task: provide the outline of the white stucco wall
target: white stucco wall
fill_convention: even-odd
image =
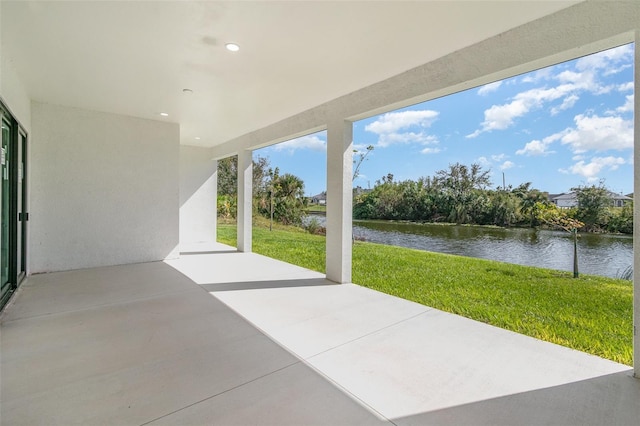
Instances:
[[[567,208],[576,207],[577,205],[577,199],[561,199],[557,200],[556,205],[561,208]]]
[[[211,242],[216,242],[216,206],[217,184],[217,162],[211,158],[210,150],[206,148],[186,146],[180,146],[180,245],[186,245],[190,243]]]
[[[11,111],[14,116],[29,133],[31,126],[31,118],[30,99],[22,83],[6,55],[0,55],[0,96],[6,105]]]
[[[179,235],[179,126],[175,124],[33,102],[31,106],[32,120],[31,144],[30,247],[29,265],[31,273],[65,270],[98,266],[159,260],[176,255]]]

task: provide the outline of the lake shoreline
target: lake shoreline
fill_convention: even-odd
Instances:
[[[352,223],[365,222],[398,223],[401,224],[429,225],[438,226],[454,226],[491,229],[525,229],[538,230],[561,231],[560,229],[551,227],[542,226],[534,227],[517,225],[509,226],[490,225],[470,224],[460,224],[448,222],[438,222],[418,221],[404,220],[382,219],[353,219]],[[621,233],[586,231],[580,231],[578,232],[584,234],[607,235],[632,236],[632,234]]]
[[[527,266],[541,267],[565,271],[571,271],[573,267],[573,240],[571,234],[562,230],[533,228],[463,225],[437,223],[433,224],[408,221],[368,220],[358,220],[353,222],[354,239],[433,252],[487,259]],[[621,277],[633,263],[633,236],[624,234],[579,233],[578,245],[579,272],[611,277]]]

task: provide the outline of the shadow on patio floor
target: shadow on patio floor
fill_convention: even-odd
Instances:
[[[399,426],[437,424],[510,425],[525,424],[548,425],[637,425],[640,421],[640,380],[633,378],[631,370],[557,386],[525,392],[413,415],[391,420]]]
[[[209,284],[201,284],[201,287],[209,292],[232,291],[240,290],[263,289],[298,287],[337,285],[336,283],[323,278],[313,278],[309,279],[281,280],[250,281],[242,282],[213,283]]]

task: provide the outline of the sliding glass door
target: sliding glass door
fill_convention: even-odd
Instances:
[[[27,134],[4,105],[0,101],[0,117],[2,124],[2,135],[0,149],[0,293],[0,308],[5,304],[20,282],[26,276],[26,223],[28,216],[26,209],[26,164]]]

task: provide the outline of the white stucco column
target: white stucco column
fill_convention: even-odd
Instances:
[[[352,265],[352,159],[353,155],[352,130],[352,123],[341,119],[336,119],[328,122],[327,133],[327,172],[326,253],[326,273],[327,279],[339,283],[351,283]]]
[[[237,250],[243,252],[252,252],[252,155],[252,150],[243,150],[238,153],[238,173],[237,182],[238,186],[237,195]]]
[[[186,146],[180,146],[180,196],[179,225],[181,250],[189,251],[196,249],[198,244],[216,242],[217,213],[216,209],[217,189],[217,161],[210,158],[210,149]]]
[[[635,377],[640,378],[640,201],[638,197],[640,196],[640,28],[635,33],[634,92],[634,198],[634,228],[633,237],[634,269],[633,280],[634,284],[633,289],[633,323],[634,327],[633,332],[633,355],[634,373]]]
[[[217,183],[218,179],[218,160],[213,160],[212,166],[213,164],[214,171],[211,178],[212,183],[211,193],[213,209],[213,214],[211,219],[213,240],[215,243],[217,240],[217,217],[218,213],[217,208],[217,203],[218,187]]]

